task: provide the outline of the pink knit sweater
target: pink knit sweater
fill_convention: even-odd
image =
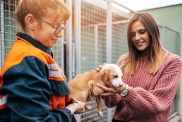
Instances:
[[[107,107],[111,107],[116,106],[115,112],[113,117],[117,120],[132,122],[166,122],[169,115],[171,105],[173,101],[174,97],[177,92],[179,85],[180,76],[182,64],[182,62],[179,56],[169,53],[168,53],[162,66],[158,72],[154,75],[148,73],[147,70],[147,62],[146,58],[142,58],[142,64],[135,74],[134,75],[129,77],[123,76],[123,81],[128,84],[128,85],[134,87],[127,93],[129,94],[125,97],[121,97],[119,94],[110,96],[104,98],[105,103]],[[121,68],[124,73],[124,67],[121,67]],[[118,62],[122,62],[122,60]]]

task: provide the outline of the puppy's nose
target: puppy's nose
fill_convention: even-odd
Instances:
[[[120,84],[119,87],[122,87],[123,84]]]

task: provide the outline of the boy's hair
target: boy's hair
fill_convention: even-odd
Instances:
[[[55,11],[54,16],[55,14],[55,20],[65,21],[68,20],[69,16],[70,16],[70,12],[68,7],[65,3],[60,0],[20,0],[17,6],[16,7],[14,15],[15,15],[15,19],[18,21],[24,31],[25,27],[25,20],[24,22],[25,17],[29,14],[31,14],[35,17],[39,17],[40,18],[44,16],[46,16],[48,9],[51,9]]]

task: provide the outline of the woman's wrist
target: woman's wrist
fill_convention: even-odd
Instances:
[[[120,95],[123,97],[127,96],[129,89],[129,88],[128,84],[124,84],[124,91],[123,89],[120,93]]]

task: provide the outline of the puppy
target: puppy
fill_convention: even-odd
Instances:
[[[119,66],[114,64],[104,64],[103,68],[99,71],[100,72],[94,70],[88,71],[84,73],[77,76],[68,83],[68,86],[71,92],[71,97],[76,101],[80,101],[85,102],[89,100],[96,100],[97,105],[98,113],[100,117],[103,117],[102,108],[101,94],[105,92],[96,85],[98,84],[103,85],[108,87],[112,87],[114,88],[119,87],[123,85],[122,76],[123,75]],[[86,104],[85,108],[87,109],[91,109],[92,108],[91,106]]]

